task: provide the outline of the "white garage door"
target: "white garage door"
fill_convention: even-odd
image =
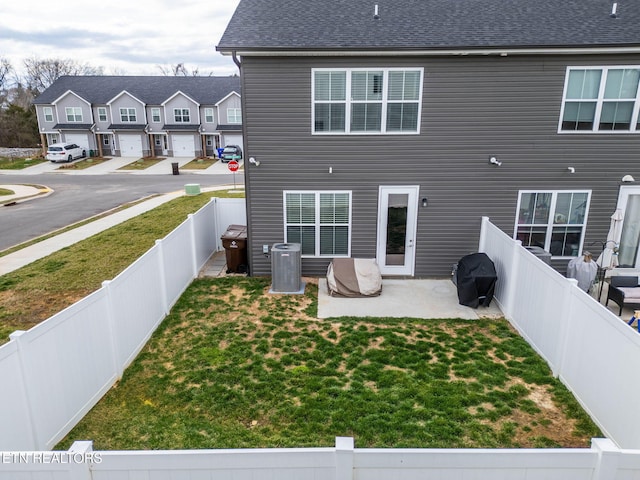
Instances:
[[[240,147],[242,150],[243,146],[242,139],[242,135],[237,135],[225,134],[223,140],[224,143],[223,146],[230,145],[236,145]]]
[[[172,135],[173,157],[195,157],[195,146],[194,137],[191,135]]]
[[[87,134],[83,133],[84,134],[65,134],[65,142],[70,143],[74,143],[86,150],[88,150],[89,143]]]
[[[143,155],[142,146],[142,139],[140,135],[123,134],[119,134],[118,137],[121,152],[121,156],[126,157],[140,157]]]

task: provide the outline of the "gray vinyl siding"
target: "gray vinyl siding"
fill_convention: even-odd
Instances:
[[[487,216],[510,236],[513,232],[519,190],[592,190],[584,249],[599,254],[602,245],[590,243],[605,241],[622,176],[629,173],[640,180],[640,134],[557,134],[566,66],[640,65],[640,56],[557,56],[507,56],[339,58],[243,57],[242,73],[245,135],[245,158],[255,157],[262,165],[245,167],[250,235],[249,250],[252,275],[270,275],[270,260],[262,254],[262,245],[284,241],[282,190],[352,190],[352,257],[376,257],[378,185],[420,185],[420,198],[428,197],[428,206],[418,208],[415,276],[434,277],[450,275],[452,265],[462,256],[477,250],[481,216]],[[311,69],[328,67],[343,68],[368,67],[424,67],[423,100],[419,135],[311,135]],[[330,259],[303,258],[303,275],[324,275]],[[503,163],[499,168],[488,163],[489,156],[495,156]],[[553,262],[563,272],[567,260]],[[569,174],[567,166],[575,167],[576,174]]]

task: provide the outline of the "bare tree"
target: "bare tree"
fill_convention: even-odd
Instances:
[[[164,66],[166,65],[157,65],[163,76],[179,76],[190,77],[204,76],[206,75],[201,75],[198,67],[188,70],[187,66],[183,63],[177,63],[179,64]],[[206,76],[210,76],[212,74],[207,74]]]
[[[9,88],[9,75],[13,69],[9,60],[0,57],[0,109],[2,106],[6,106],[5,104],[7,97],[7,92]]]
[[[25,81],[26,87],[37,94],[42,92],[61,76],[70,75],[103,75],[103,67],[94,67],[86,63],[82,63],[71,59],[40,59],[36,57],[32,57],[24,60],[25,72]]]

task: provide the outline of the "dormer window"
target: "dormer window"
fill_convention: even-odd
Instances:
[[[136,109],[134,108],[119,108],[121,124],[122,123],[135,123],[137,120]]]
[[[177,123],[190,123],[190,110],[187,108],[174,108],[174,122]]]

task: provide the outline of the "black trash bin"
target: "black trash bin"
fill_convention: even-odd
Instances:
[[[246,247],[247,233],[246,226],[242,225],[230,225],[221,237],[222,242],[225,249],[227,268],[226,273],[247,273],[248,264]]]
[[[482,253],[474,253],[461,258],[455,269],[454,284],[456,282],[459,304],[475,308],[481,305],[487,307],[489,306],[493,298],[497,276],[494,264],[486,254]]]
[[[172,166],[173,175],[179,175],[179,163],[175,162],[171,164]]]

